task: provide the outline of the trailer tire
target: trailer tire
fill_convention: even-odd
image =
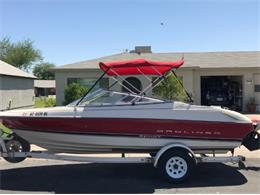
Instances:
[[[9,140],[5,141],[5,145],[7,150],[7,152],[29,152],[31,148],[30,149],[30,145],[27,141],[20,137],[16,135],[13,136],[15,137],[11,140]],[[4,157],[5,160],[11,163],[18,163],[26,159],[26,157]]]
[[[189,176],[196,164],[194,158],[190,155],[188,151],[172,149],[165,152],[160,158],[158,163],[158,167],[161,174],[165,179],[172,183],[180,183],[186,180]]]

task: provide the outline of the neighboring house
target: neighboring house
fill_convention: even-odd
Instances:
[[[36,77],[2,61],[0,61],[0,111],[11,109],[29,107],[33,107],[34,105],[34,80]]]
[[[138,46],[132,51],[94,59],[61,66],[54,69],[57,89],[57,104],[61,106],[64,96],[64,90],[67,84],[74,82],[78,82],[84,85],[89,86],[96,78],[100,76],[102,72],[99,68],[99,62],[106,61],[127,60],[141,58],[157,61],[175,61],[179,59],[184,55],[185,64],[176,72],[182,79],[184,85],[188,92],[192,94],[196,104],[209,105],[220,105],[229,107],[235,110],[247,111],[247,104],[254,98],[258,111],[260,111],[260,51],[245,51],[223,52],[204,52],[182,53],[152,53],[150,46]],[[129,76],[127,79],[139,88],[145,88],[149,83],[148,81],[138,76]],[[108,86],[112,81],[111,79],[105,78],[101,81],[101,86]],[[122,88],[118,88],[118,90],[125,90]]]
[[[56,87],[55,80],[36,80],[34,81],[35,95],[36,97],[43,96],[55,95],[56,93]]]

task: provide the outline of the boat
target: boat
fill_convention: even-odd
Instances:
[[[100,77],[82,98],[66,106],[47,108],[10,110],[0,113],[0,119],[2,123],[13,131],[15,136],[24,143],[34,144],[48,150],[53,153],[76,153],[80,154],[93,153],[116,153],[139,152],[156,153],[161,148],[171,143],[181,144],[186,146],[197,153],[203,154],[208,153],[226,153],[243,144],[252,150],[259,148],[259,139],[252,144],[252,140],[257,133],[253,126],[252,121],[244,115],[228,109],[215,106],[208,106],[194,105],[190,94],[185,91],[191,103],[168,100],[163,100],[145,95],[170,75],[174,74],[176,76],[175,70],[184,64],[184,59],[174,62],[168,62],[150,61],[143,59],[134,59],[134,60],[110,62],[100,62],[100,69],[104,72]],[[124,76],[135,75],[142,76],[150,81],[150,85],[141,91],[137,89],[128,82],[128,93],[114,91],[112,89],[115,84],[123,85]],[[94,90],[104,76],[109,76],[116,81],[107,89],[102,89]],[[14,150],[14,144],[9,144],[10,150]],[[29,150],[28,145],[26,148],[21,151]],[[151,76],[156,76],[156,79],[151,79]]]

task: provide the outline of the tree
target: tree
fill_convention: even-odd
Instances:
[[[12,43],[9,38],[3,38],[0,42],[0,60],[1,60],[14,66],[21,69],[28,71],[35,62],[42,59],[42,57],[40,51],[34,48],[33,43],[34,42],[29,39],[22,41],[20,41],[16,43]]]
[[[188,98],[185,93],[183,89],[179,83],[178,84],[177,78],[173,75],[171,75],[164,80],[166,81],[164,81],[158,85],[158,86],[154,88],[154,94],[157,96],[171,100],[186,101],[188,100]]]
[[[66,86],[64,94],[65,94],[65,98],[63,104],[66,105],[80,98],[85,94],[86,94],[87,90],[88,90],[87,88],[83,86],[78,83],[73,83]]]
[[[51,63],[46,62],[42,62],[42,63],[35,65],[34,69],[33,70],[33,74],[38,78],[44,80],[53,80],[54,78],[54,72],[50,70],[51,68],[55,67],[55,65]]]

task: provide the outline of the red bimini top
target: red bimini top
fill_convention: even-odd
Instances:
[[[122,61],[106,62],[101,62],[99,63],[100,69],[107,73],[107,75],[111,76],[122,75],[138,75],[142,74],[149,75],[160,75],[165,73],[169,71],[174,68],[178,68],[185,63],[181,60],[174,62],[166,62],[154,61],[150,61],[143,59],[135,59],[133,60]]]

